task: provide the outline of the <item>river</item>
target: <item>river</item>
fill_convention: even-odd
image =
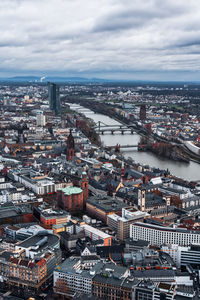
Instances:
[[[200,180],[200,164],[190,161],[189,164],[182,162],[178,162],[163,158],[161,158],[150,152],[138,152],[136,148],[130,148],[128,149],[123,149],[122,152],[126,158],[130,157],[136,162],[144,165],[148,165],[151,167],[157,167],[161,169],[166,169],[168,168],[171,174],[189,181],[193,181]],[[137,144],[141,137],[137,134],[126,133],[125,132],[123,136],[121,133],[115,133],[113,134],[109,133],[105,133],[100,136],[102,141],[105,146],[113,146],[117,144],[124,145],[130,144],[132,145]],[[108,125],[117,125],[121,123],[107,116],[102,114],[96,113],[88,109],[76,104],[69,104],[71,109],[78,112],[83,113],[87,117],[92,119],[96,124],[100,121]]]

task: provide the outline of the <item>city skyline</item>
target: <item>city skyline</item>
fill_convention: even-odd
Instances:
[[[55,76],[74,76],[91,78],[93,77],[110,79],[145,80],[199,81],[200,76],[199,53],[199,26],[200,4],[196,1],[165,1],[156,0],[140,2],[136,0],[132,1],[111,0],[103,1],[96,0],[83,2],[79,0],[72,1],[54,0],[45,1],[3,0],[0,4],[0,63],[1,67],[0,77],[7,77],[28,75]]]

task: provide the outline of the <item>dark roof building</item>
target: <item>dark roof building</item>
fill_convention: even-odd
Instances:
[[[121,201],[118,200],[108,196],[97,195],[89,198],[86,203],[86,210],[88,213],[90,215],[96,218],[101,220],[106,223],[107,223],[107,215],[114,213],[116,213],[120,214],[122,209],[122,208],[127,207],[127,205]]]

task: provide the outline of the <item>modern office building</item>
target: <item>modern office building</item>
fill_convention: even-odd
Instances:
[[[138,284],[140,285],[135,286],[133,290],[132,299],[139,300],[157,300],[164,299],[168,300],[181,299],[187,300],[185,299],[195,299],[193,298],[195,295],[194,290],[192,286],[188,286],[182,285],[177,286],[172,283],[167,283],[163,282],[157,283],[150,281],[152,280],[148,280],[146,281],[142,281]]]
[[[164,244],[176,244],[182,246],[196,245],[200,245],[200,233],[196,231],[191,231],[186,229],[180,228],[175,228],[169,227],[159,226],[152,224],[137,222],[135,223],[130,225],[130,237],[134,239],[135,240],[144,240],[150,242],[151,245],[155,245],[160,246]]]
[[[176,264],[176,265],[179,269],[180,267],[190,265],[195,268],[200,266],[200,247],[198,246],[193,245],[185,247],[176,245],[163,245],[161,249],[162,249],[162,251],[169,254],[173,259]]]
[[[114,229],[117,233],[117,238],[120,240],[124,240],[130,236],[130,225],[136,222],[142,222],[144,219],[145,218],[149,216],[149,214],[145,212],[137,211],[135,211],[132,207],[128,207],[126,208],[122,208],[122,216],[120,216],[116,214],[112,214],[107,216],[107,223],[110,228]]]
[[[42,127],[46,125],[46,116],[41,113],[38,113],[37,116],[36,122],[38,127]]]
[[[112,236],[102,231],[87,224],[80,225],[82,226],[80,227],[84,230],[85,236],[90,237],[92,241],[103,240],[104,242],[104,246],[111,246],[112,240]]]
[[[54,224],[57,225],[61,224],[66,223],[70,220],[70,215],[68,212],[61,210],[49,208],[49,209],[44,210],[41,212],[40,219],[41,222],[45,227],[52,228]]]
[[[60,99],[59,90],[59,86],[54,83],[50,83],[49,81],[48,85],[49,101],[49,106],[50,110],[51,110],[55,111],[55,115],[60,114],[61,110]]]

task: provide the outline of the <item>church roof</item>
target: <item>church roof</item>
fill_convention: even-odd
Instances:
[[[83,192],[84,191],[80,188],[78,187],[74,187],[71,186],[61,189],[64,194],[66,195],[79,194]]]

